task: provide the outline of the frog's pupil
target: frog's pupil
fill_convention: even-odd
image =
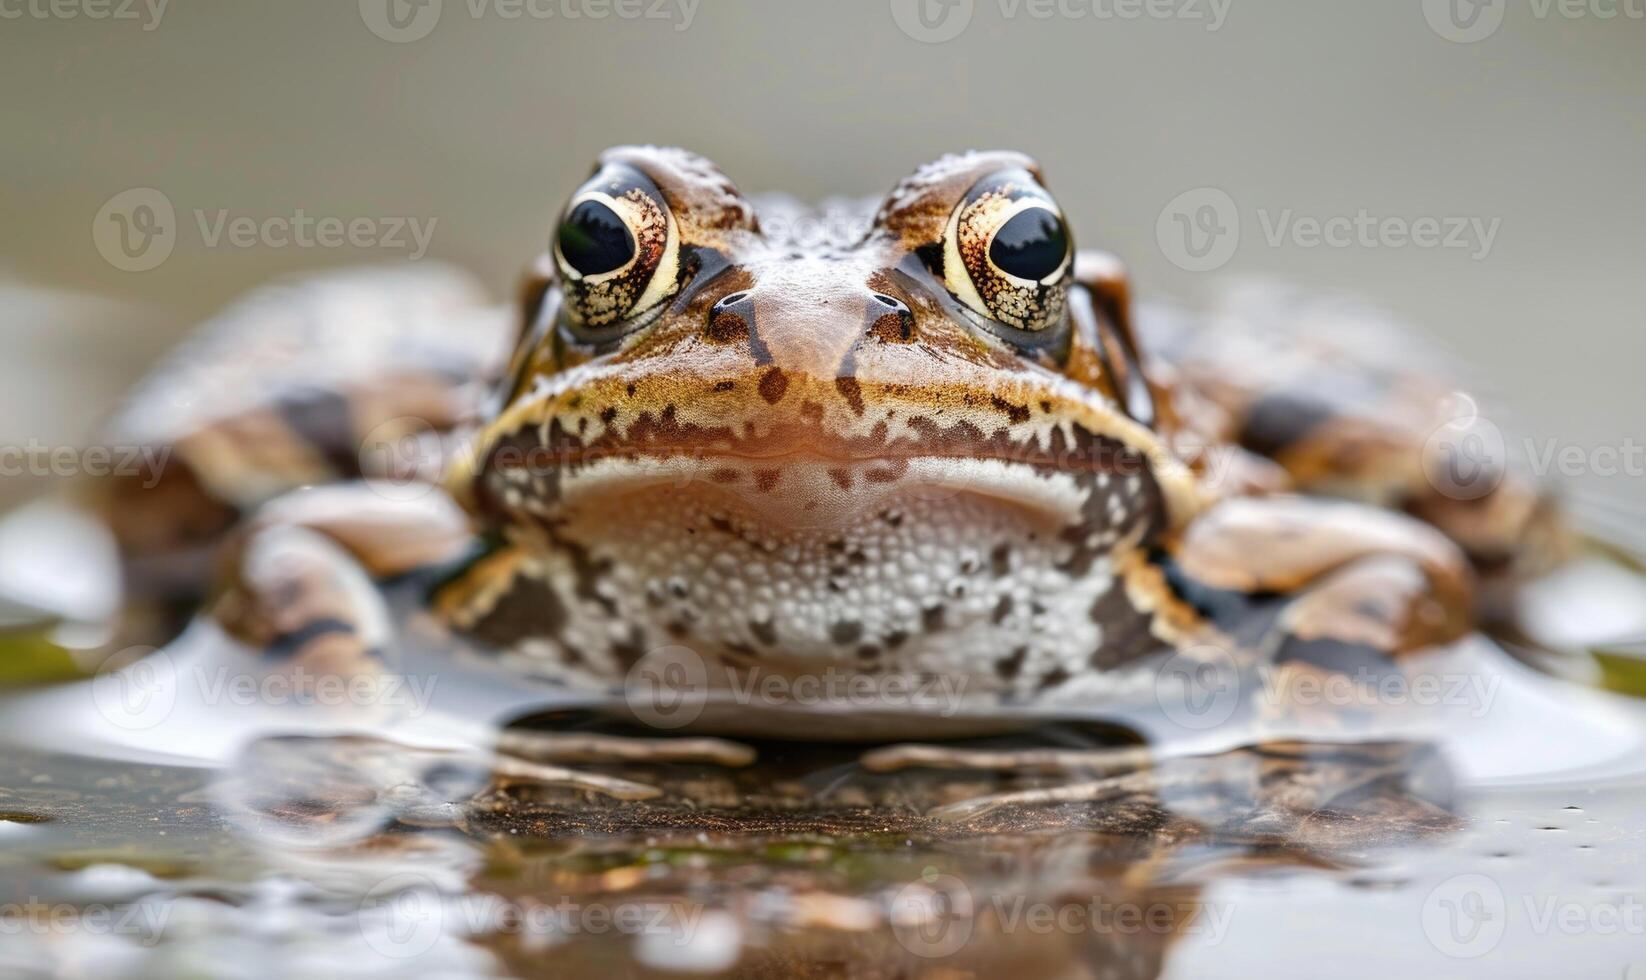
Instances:
[[[1039,281],[1054,273],[1063,263],[1068,251],[1068,239],[1062,222],[1055,213],[1045,208],[1035,207],[1021,212],[1006,222],[995,235],[989,251],[992,262],[1002,271],[1022,279]]]
[[[620,268],[630,260],[636,248],[633,237],[620,217],[607,204],[591,200],[579,204],[568,213],[559,230],[558,243],[560,253],[569,266],[583,276],[599,275]]]

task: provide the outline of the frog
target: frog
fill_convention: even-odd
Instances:
[[[1146,307],[1119,257],[1080,247],[1037,162],[1013,150],[952,153],[914,171],[877,202],[833,201],[820,208],[745,196],[714,163],[684,149],[628,145],[607,150],[567,200],[507,311],[462,278],[418,269],[331,275],[265,290],[210,325],[135,392],[113,425],[122,440],[157,447],[166,466],[105,481],[87,499],[112,532],[143,624],[203,620],[258,671],[376,677],[408,632],[437,637],[524,689],[568,692],[654,730],[643,734],[515,733],[497,743],[496,772],[638,799],[656,788],[578,768],[616,760],[748,765],[754,738],[865,741],[869,768],[1043,765],[1044,755],[944,753],[945,740],[1024,727],[1048,714],[1150,702],[1165,662],[1348,671],[1448,647],[1505,616],[1518,584],[1560,560],[1566,535],[1550,491],[1503,466],[1461,489],[1447,480],[1463,450],[1443,438],[1457,383],[1386,330],[1358,335],[1290,299],[1221,319]],[[392,444],[426,449],[410,476],[391,481],[369,447]],[[933,690],[945,696],[876,708],[839,692]],[[1066,759],[1069,772],[1146,766],[1133,746],[1106,760]],[[698,695],[683,728],[658,724],[654,701]]]

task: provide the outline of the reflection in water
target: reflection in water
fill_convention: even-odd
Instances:
[[[864,765],[858,747],[760,743],[758,763],[741,769],[682,763],[583,766],[592,773],[659,786],[656,799],[621,801],[565,786],[491,779],[483,758],[409,747],[367,734],[256,738],[219,769],[159,765],[51,751],[43,728],[0,757],[0,975],[75,976],[998,976],[1099,977],[1311,975],[1352,955],[1427,974],[1497,976],[1508,963],[1533,972],[1617,976],[1634,961],[1646,923],[1630,869],[1646,826],[1638,704],[1535,674],[1484,643],[1423,670],[1484,681],[1458,702],[1408,706],[1375,728],[1346,728],[1354,713],[1270,702],[1242,746],[1185,745],[1111,725],[1061,723],[1027,735],[953,743],[945,753],[884,749]],[[0,717],[69,720],[19,712],[20,702],[0,707]]]
[[[269,739],[216,779],[197,771],[145,767],[137,772],[83,758],[15,756],[5,764],[6,808],[35,823],[6,874],[8,891],[80,911],[54,939],[18,912],[8,967],[59,971],[96,962],[106,975],[168,975],[202,969],[230,975],[395,974],[398,968],[526,975],[663,974],[997,975],[1009,969],[1039,976],[1156,976],[1174,943],[1221,943],[1236,926],[1233,906],[1206,902],[1205,887],[1219,879],[1350,873],[1373,848],[1412,846],[1456,830],[1449,775],[1438,753],[1423,745],[1270,743],[1203,759],[1165,759],[1098,798],[1047,804],[1001,803],[966,819],[933,818],[933,808],[978,796],[1045,788],[1080,776],[923,769],[873,774],[855,763],[855,750],[764,745],[760,764],[740,771],[678,765],[610,770],[660,783],[666,795],[643,803],[611,801],[562,788],[487,786],[452,827],[412,826],[392,806],[410,784],[392,746],[354,738]],[[441,771],[417,777],[419,799],[438,786],[455,799],[478,789],[468,774]],[[1086,734],[1068,729],[974,746],[1076,745]],[[96,932],[104,910],[127,927]]]

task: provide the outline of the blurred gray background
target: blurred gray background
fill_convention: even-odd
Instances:
[[[912,0],[531,0],[284,0],[269,3],[160,0],[0,0],[0,125],[5,133],[0,234],[0,382],[7,390],[0,442],[77,440],[131,377],[189,326],[246,288],[283,272],[357,262],[406,262],[410,248],[208,243],[196,217],[417,218],[435,223],[427,255],[472,269],[502,298],[599,149],[623,141],[677,143],[710,155],[747,191],[880,194],[913,167],[947,150],[1006,145],[1038,156],[1083,245],[1109,247],[1131,262],[1142,293],[1193,299],[1224,274],[1269,273],[1366,297],[1397,312],[1466,357],[1534,434],[1584,446],[1627,446],[1640,430],[1646,210],[1646,31],[1641,0],[1554,5],[1538,0],[1074,0],[930,0],[922,22]],[[1354,243],[1338,248],[1266,234],[1281,219],[1354,216],[1471,220],[1497,227],[1490,249]],[[174,250],[152,270],[127,272],[103,256],[92,228],[111,197],[135,187],[159,190],[177,213]],[[1226,192],[1241,223],[1238,246],[1216,271],[1197,271],[1157,235],[1164,207],[1197,187]]]

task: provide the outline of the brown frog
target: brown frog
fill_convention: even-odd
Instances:
[[[482,301],[445,279],[386,273],[275,289],[227,317],[133,399],[121,431],[167,449],[165,470],[114,482],[100,499],[140,592],[197,595],[203,554],[227,556],[210,615],[267,669],[370,675],[408,627],[447,635],[520,678],[636,706],[637,685],[664,699],[688,686],[706,702],[692,726],[721,734],[859,739],[926,738],[1001,727],[1017,716],[1147,699],[1165,659],[1302,664],[1337,671],[1448,643],[1500,612],[1513,582],[1557,551],[1558,523],[1544,494],[1513,475],[1494,471],[1464,493],[1434,475],[1457,458],[1441,429],[1450,385],[1427,375],[1423,361],[1336,335],[1281,303],[1242,323],[1138,316],[1118,260],[1075,248],[1073,230],[1031,159],[1011,151],[955,154],[917,170],[873,209],[808,211],[779,200],[756,207],[709,161],[681,150],[631,146],[608,151],[566,205],[549,249],[530,268],[509,341]],[[718,740],[582,741],[558,751],[537,743],[521,753],[552,762],[675,753],[737,763],[748,753]],[[434,447],[442,489],[396,493],[370,449],[391,439]],[[849,691],[880,692],[946,682],[945,711],[862,708]],[[427,587],[425,614],[396,620],[373,581],[409,579]],[[726,695],[754,677],[762,683],[759,709]]]

